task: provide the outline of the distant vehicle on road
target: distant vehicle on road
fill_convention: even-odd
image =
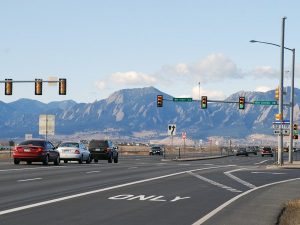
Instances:
[[[254,146],[248,146],[250,147],[246,147],[246,150],[248,154],[252,154],[257,155],[257,153],[258,149]]]
[[[243,155],[248,156],[248,152],[247,152],[245,147],[238,147],[240,148],[236,149],[235,154],[236,156]]]
[[[118,163],[118,147],[115,145],[114,145],[112,141],[108,140],[91,140],[88,145],[88,150],[90,151],[92,160],[97,163],[99,159],[100,160],[106,160],[109,162],[107,163],[112,163],[113,160],[115,162],[113,163]]]
[[[264,157],[265,155],[269,155],[269,156],[273,157],[273,152],[271,147],[262,147],[261,152],[261,156]]]
[[[160,146],[152,146],[149,151],[149,155],[163,155],[163,148]]]
[[[68,161],[77,161],[81,164],[84,160],[86,163],[90,163],[91,161],[91,155],[87,148],[83,143],[79,142],[63,142],[58,146],[57,150],[60,154],[60,159],[64,161],[64,163],[68,163]]]
[[[49,141],[44,140],[40,139],[35,139],[31,140],[26,140],[20,143],[14,148],[13,153],[14,164],[18,164],[22,161],[26,161],[28,165],[29,164],[33,162],[42,162],[44,166],[45,165],[48,165],[49,161],[54,163],[54,165],[59,165],[60,161],[60,157],[59,153],[55,148],[53,144]]]

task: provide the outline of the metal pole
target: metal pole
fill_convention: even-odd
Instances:
[[[279,101],[279,108],[280,120],[282,123],[283,119],[283,89],[284,71],[284,46],[285,28],[285,23],[286,17],[283,17],[282,20],[282,30],[281,55],[281,68],[280,81],[279,92],[280,90]],[[283,139],[282,128],[280,125],[280,131],[278,143],[278,164],[281,165],[283,164],[283,159],[282,155],[283,151]]]
[[[293,128],[294,122],[293,118],[294,110],[294,84],[295,66],[295,49],[292,49],[293,54],[292,69],[291,89],[290,98],[290,138],[289,155],[289,163],[293,163]]]

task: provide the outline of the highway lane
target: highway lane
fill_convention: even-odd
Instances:
[[[284,172],[265,170],[263,166],[273,161],[256,156],[244,157],[230,157],[219,159],[198,161],[178,162],[169,161],[165,162],[160,161],[160,157],[153,157],[123,157],[118,164],[109,164],[102,162],[98,164],[80,165],[75,163],[63,164],[59,167],[36,165],[24,165],[0,164],[0,215],[0,224],[83,224],[101,223],[106,224],[191,224],[233,197],[253,188],[250,184],[256,187],[271,182],[298,177],[300,175],[294,170],[284,170]],[[36,203],[45,204],[31,208],[30,205]],[[26,207],[18,211],[17,207]],[[3,214],[6,210],[10,209],[9,213]],[[56,202],[46,202],[52,199]]]

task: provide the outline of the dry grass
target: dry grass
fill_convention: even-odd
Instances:
[[[295,199],[297,200],[288,201],[290,202],[286,203],[280,216],[279,220],[278,225],[299,225],[300,223],[300,199]]]
[[[10,154],[9,151],[1,151],[0,154],[0,159],[9,159],[10,158]]]

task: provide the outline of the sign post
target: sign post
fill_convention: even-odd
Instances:
[[[55,115],[40,115],[39,118],[39,134],[41,135],[45,135],[45,139],[47,140],[48,135],[54,135],[55,127]]]

